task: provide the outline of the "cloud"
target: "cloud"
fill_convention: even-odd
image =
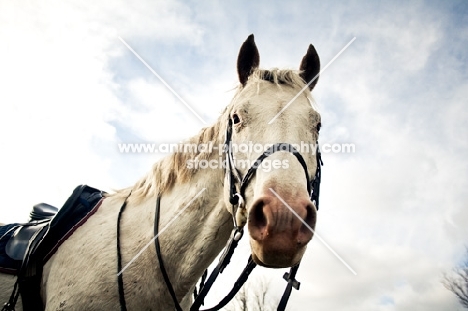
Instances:
[[[358,272],[357,278],[337,277],[337,269],[325,260],[307,267],[307,275],[319,285],[311,289],[319,309],[330,310],[346,307],[347,310],[433,310],[454,308],[456,304],[451,294],[444,289],[440,282],[442,272],[449,269],[463,244],[466,230],[459,225],[467,218],[465,206],[467,177],[458,173],[466,168],[466,143],[459,140],[460,136],[445,131],[464,132],[466,116],[461,110],[460,89],[466,89],[466,79],[445,81],[439,78],[442,70],[459,72],[459,67],[433,66],[432,60],[441,59],[440,47],[447,39],[441,29],[441,21],[427,22],[435,16],[431,8],[417,14],[414,7],[404,7],[395,14],[379,14],[379,27],[365,27],[365,21],[357,22],[350,31],[358,36],[356,42],[321,78],[321,93],[316,97],[322,111],[324,130],[321,139],[328,141],[342,140],[356,144],[356,154],[324,156],[323,185],[318,231]],[[451,64],[454,55],[444,53],[442,58],[445,65]],[[461,218],[454,229],[450,223],[452,212]],[[308,252],[309,256],[323,256],[319,250],[314,253]],[[318,278],[316,269],[327,272]],[[452,111],[460,111],[456,117]],[[447,81],[451,88],[445,89]]]
[[[115,3],[111,6],[96,4],[89,7],[77,2],[62,3],[58,1],[41,4],[35,2],[23,3],[3,3],[0,10],[1,22],[0,39],[3,43],[0,52],[0,83],[3,87],[0,96],[0,122],[2,156],[1,167],[5,201],[1,208],[2,221],[24,221],[32,205],[42,200],[60,206],[71,193],[73,187],[81,183],[86,183],[109,190],[114,185],[123,183],[110,180],[110,170],[115,169],[112,164],[118,161],[116,128],[111,123],[125,108],[126,102],[118,97],[120,86],[113,81],[116,73],[109,71],[109,61],[126,52],[117,35],[150,36],[168,42],[188,42],[198,44],[203,32],[191,19],[185,5],[174,2],[161,1],[151,14],[142,14],[148,6],[128,6]],[[131,87],[138,99],[151,94],[143,87],[138,87],[138,82],[132,82]],[[152,124],[140,116],[140,123]]]

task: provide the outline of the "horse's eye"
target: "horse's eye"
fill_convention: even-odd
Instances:
[[[317,132],[319,132],[321,127],[321,123],[319,122],[317,125],[316,130],[317,128]]]
[[[232,118],[233,124],[237,124],[240,123],[240,119],[238,115],[237,114],[233,114]]]

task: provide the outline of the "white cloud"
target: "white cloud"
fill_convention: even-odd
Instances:
[[[115,130],[108,122],[123,109],[122,100],[116,96],[119,86],[112,81],[115,73],[109,72],[108,65],[110,58],[121,55],[125,50],[117,35],[152,36],[162,40],[199,42],[203,31],[191,21],[188,10],[184,5],[173,2],[160,2],[151,14],[141,14],[147,10],[147,6],[130,6],[114,3],[108,7],[98,4],[87,6],[77,2],[50,2],[42,4],[31,1],[24,3],[2,3],[0,11],[0,39],[2,43],[0,50],[0,83],[3,87],[0,96],[1,107],[0,121],[2,156],[1,165],[3,189],[6,193],[1,209],[2,221],[24,221],[33,204],[44,201],[60,206],[71,193],[73,187],[81,183],[86,183],[109,190],[115,182],[109,178],[109,171],[119,154],[111,153],[112,147],[116,147]],[[152,121],[140,117],[139,123],[150,127]],[[142,92],[141,96],[154,95]]]

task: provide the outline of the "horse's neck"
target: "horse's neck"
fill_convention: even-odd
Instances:
[[[227,210],[223,200],[223,173],[218,171],[208,169],[197,172],[189,183],[180,184],[176,183],[172,188],[161,196],[160,207],[159,238],[164,265],[178,297],[183,297],[191,290],[204,271],[220,252],[226,243],[232,228],[231,216]],[[148,232],[148,223],[150,225],[149,231],[153,237],[152,229],[156,198],[148,198],[142,205],[142,210],[137,213],[132,225],[129,221],[127,230],[135,230],[135,226],[147,227],[143,231]],[[143,260],[148,269],[159,269],[159,264],[155,254],[155,248],[152,244]],[[128,247],[133,248],[132,253],[137,253],[138,249],[128,241]],[[159,283],[166,287],[161,277]],[[160,275],[158,270],[155,275]]]

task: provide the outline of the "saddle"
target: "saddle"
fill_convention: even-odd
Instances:
[[[34,206],[30,214],[30,219],[29,223],[17,225],[17,227],[9,238],[5,248],[5,252],[12,260],[23,260],[31,240],[33,242],[40,237],[39,233],[45,228],[58,211],[58,208],[45,203],[41,203]]]
[[[6,225],[0,227],[0,272],[10,274],[17,274],[21,267],[24,258],[30,248],[31,248],[40,241],[48,227],[50,221],[57,212],[57,208],[47,204],[41,203],[33,207],[33,211],[31,213],[31,217],[28,223],[17,223]]]
[[[40,295],[40,284],[43,266],[63,242],[98,209],[105,193],[100,190],[84,185],[77,186],[71,195],[60,209],[45,203],[41,203],[34,206],[30,214],[30,222],[21,224],[12,224],[0,227],[0,271],[18,275],[18,280],[9,301],[2,310],[13,310],[20,292],[21,293],[24,310],[43,310],[42,301]]]

